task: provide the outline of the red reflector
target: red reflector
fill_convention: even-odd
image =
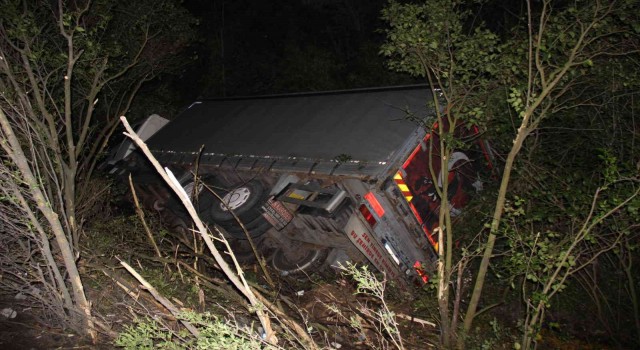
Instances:
[[[377,222],[376,220],[365,204],[362,204],[359,209],[359,210],[367,222],[373,227],[375,226]]]
[[[385,212],[383,208],[375,196],[372,192],[368,192],[364,197],[369,203],[380,219],[381,218],[383,217]]]
[[[427,283],[429,279],[428,275],[427,275],[419,261],[416,261],[414,265],[413,266],[415,270],[424,283]]]

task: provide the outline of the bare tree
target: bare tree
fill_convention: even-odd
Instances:
[[[141,86],[161,73],[175,67],[179,57],[175,55],[190,41],[190,18],[172,1],[85,1],[69,2],[61,0],[54,3],[47,1],[22,2],[12,1],[3,2],[0,29],[0,144],[2,148],[0,170],[2,185],[2,234],[8,236],[12,246],[2,252],[3,270],[15,271],[2,287],[16,291],[41,290],[43,294],[29,293],[77,331],[95,336],[90,309],[77,266],[81,254],[79,246],[84,218],[79,210],[84,205],[78,200],[91,197],[90,179],[108,139],[118,124],[118,116],[129,110]]]
[[[71,242],[63,226],[63,222],[51,205],[52,199],[44,191],[39,171],[29,159],[32,154],[25,154],[14,128],[31,128],[27,123],[13,125],[2,110],[0,110],[0,125],[2,129],[2,148],[8,158],[0,167],[0,177],[4,194],[2,220],[4,224],[4,234],[11,238],[2,257],[2,264],[7,266],[12,278],[3,281],[10,289],[26,292],[47,307],[52,308],[59,319],[68,320],[69,326],[78,331],[88,332],[95,340],[96,335],[91,318],[91,308],[85,294],[76,263]],[[56,261],[49,242],[50,231],[53,235],[55,246],[62,257],[62,263]],[[29,139],[27,145],[34,145],[42,140]],[[36,292],[42,285],[46,290],[42,293]],[[15,261],[22,257],[22,265]],[[67,286],[67,281],[71,287],[72,295]],[[42,272],[42,266],[47,270]]]

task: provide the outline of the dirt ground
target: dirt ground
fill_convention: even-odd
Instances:
[[[321,344],[339,344],[341,350],[372,348],[367,344],[366,338],[376,338],[375,333],[359,334],[349,325],[349,317],[363,317],[362,307],[376,308],[375,300],[364,298],[357,298],[353,293],[353,287],[342,279],[327,281],[317,280],[312,283],[303,277],[279,281],[282,295],[296,311],[288,310],[293,315],[302,314],[314,331],[316,340]],[[38,320],[37,310],[19,305],[11,296],[0,297],[0,310],[10,308],[16,311],[16,317],[10,318],[0,315],[0,349],[114,349],[113,340],[103,337],[95,344],[69,330],[45,325]],[[87,293],[94,304],[95,313],[107,320],[115,331],[132,320],[129,312],[136,303],[129,304],[124,302],[132,299],[116,286],[109,286],[109,280],[102,279],[99,289],[90,288],[95,283],[88,283]],[[408,335],[407,340],[408,349],[413,349],[418,344],[425,344],[427,335],[433,335],[433,330],[408,322],[402,322],[402,332]],[[144,291],[138,289],[139,297],[138,302],[146,304],[145,309],[163,312],[150,302]],[[208,303],[211,307],[218,302],[213,295],[207,295]],[[227,305],[229,309],[235,309],[241,318],[243,309]],[[85,276],[85,281],[91,280]]]
[[[368,337],[375,337],[375,334],[357,334],[349,325],[348,318],[361,314],[359,309],[364,301],[369,307],[374,306],[370,300],[356,298],[348,287],[339,283],[317,285],[300,295],[291,296],[290,300],[299,307],[298,312],[304,314],[310,325],[316,329],[324,331],[326,338],[316,340],[325,343],[339,344],[341,350],[358,350],[371,348],[364,339]],[[42,325],[33,314],[34,310],[25,310],[6,297],[0,300],[0,309],[11,308],[17,312],[15,318],[10,318],[0,315],[0,350],[89,349],[107,350],[116,348],[111,339],[102,336],[95,345],[89,339],[81,337],[69,330]],[[433,344],[437,337],[437,330],[433,327],[408,320],[400,320],[400,330],[403,335],[405,349],[425,349],[427,344]],[[549,332],[543,332],[537,348],[541,349],[592,350],[599,349],[613,349],[614,347],[588,343],[574,339],[562,339]],[[411,312],[411,308],[396,305],[394,311],[401,314]],[[510,348],[495,344],[497,349],[506,349]],[[338,307],[340,314],[333,311],[333,307]]]
[[[178,245],[166,247],[166,255],[174,258],[161,260],[154,257],[143,237],[134,234],[106,235],[102,232],[119,232],[111,227],[89,236],[91,251],[85,253],[80,268],[87,296],[93,304],[94,314],[114,332],[122,331],[123,325],[132,324],[134,318],[149,315],[168,315],[169,313],[121,267],[114,255],[118,253],[122,259],[132,262],[156,288],[180,307],[201,311],[224,310],[236,318],[246,318],[246,310],[236,298],[231,297],[223,276],[215,269],[203,268],[195,274],[186,268],[194,261],[188,251],[178,251]],[[265,295],[274,302],[279,301],[285,312],[310,329],[317,343],[325,346],[339,344],[340,350],[371,349],[376,337],[376,323],[372,321],[371,310],[378,310],[380,303],[374,298],[355,294],[355,283],[348,278],[337,274],[329,268],[305,275],[282,277],[275,270],[270,273],[276,283],[275,291],[267,287],[261,271],[255,264],[246,264],[245,277],[265,290]],[[15,317],[0,316],[0,349],[114,349],[113,339],[103,336],[96,344],[68,330],[42,323],[37,309],[22,305],[11,295],[0,296],[0,310],[9,309],[16,311]],[[386,298],[394,314],[405,316],[397,319],[406,349],[428,349],[438,342],[438,328],[427,323],[435,319],[436,301],[418,290],[404,291],[390,287],[386,291]],[[541,338],[540,349],[608,349],[603,346],[595,346],[574,340],[563,339],[547,333]],[[514,341],[509,340],[496,343],[492,349],[511,349]],[[364,321],[364,330],[355,330],[350,322],[355,319]],[[203,289],[202,299],[194,290],[197,276]],[[215,290],[206,288],[207,281],[218,286]],[[180,258],[190,263],[182,265],[177,263]]]
[[[24,311],[20,308],[16,308],[16,318],[8,318],[0,315],[0,349],[6,350],[57,349],[110,349],[114,347],[110,344],[104,345],[96,344],[92,344],[90,340],[82,338],[70,331],[66,331],[60,328],[53,328],[39,323],[29,310]],[[4,309],[11,306],[7,303],[0,302],[0,309]]]

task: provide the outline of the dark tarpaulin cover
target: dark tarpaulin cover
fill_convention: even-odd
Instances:
[[[401,147],[418,126],[415,122],[407,119],[407,112],[421,118],[426,115],[429,92],[425,87],[413,87],[384,90],[366,90],[320,94],[271,96],[264,97],[198,101],[162,129],[147,142],[153,151],[196,153],[204,145],[204,153],[280,158],[296,157],[317,160],[330,160],[340,156],[353,160],[368,162],[387,162],[396,150]]]

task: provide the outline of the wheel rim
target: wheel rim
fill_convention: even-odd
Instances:
[[[220,205],[221,210],[226,211],[235,210],[247,202],[251,195],[251,190],[247,187],[240,187],[228,193],[224,196]]]
[[[164,201],[160,200],[155,200],[153,204],[153,208],[158,211],[161,211],[165,209],[165,205]]]
[[[190,182],[184,186],[183,187],[188,196],[191,201],[198,197],[203,188],[203,184],[199,183],[196,189],[195,186],[195,182]],[[194,188],[195,188],[195,192],[194,193]]]
[[[273,259],[273,266],[284,276],[308,269],[312,265],[319,259],[321,251],[316,249],[304,252],[299,251],[295,252],[291,251],[285,251],[280,249],[275,252]]]

